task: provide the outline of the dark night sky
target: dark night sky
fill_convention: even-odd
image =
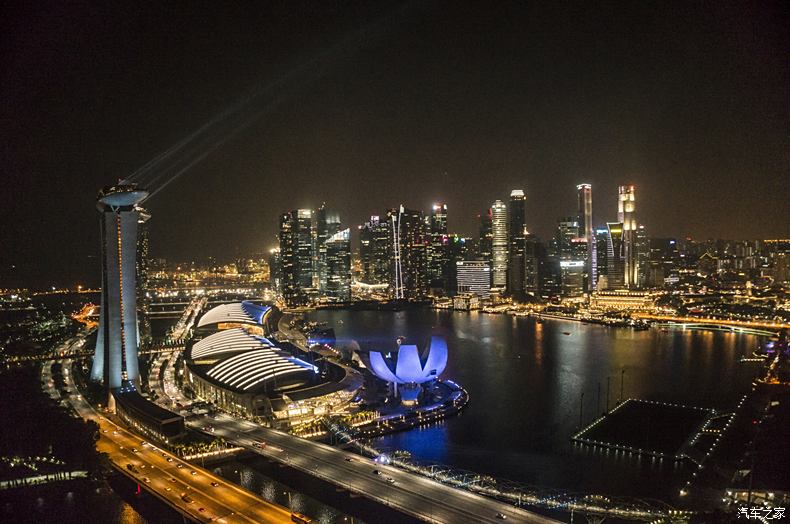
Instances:
[[[476,234],[478,212],[514,188],[526,189],[528,228],[546,238],[557,217],[574,211],[576,183],[592,182],[596,222],[615,219],[617,184],[637,184],[638,216],[654,236],[765,238],[790,236],[787,207],[790,166],[790,14],[786,2],[631,2],[573,6],[565,3],[431,3],[396,4],[340,2],[281,2],[228,7],[229,2],[152,2],[143,7],[117,2],[28,2],[0,7],[0,174],[0,286],[95,284],[98,280],[98,215],[92,206],[98,189],[126,176],[240,98],[280,78],[276,89],[255,99],[241,115],[267,112],[150,200],[153,254],[181,260],[210,255],[227,258],[273,247],[278,213],[327,201],[351,227],[399,202],[426,210],[434,199],[448,202],[451,230]]]

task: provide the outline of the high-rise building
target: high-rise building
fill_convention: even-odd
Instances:
[[[554,237],[552,238],[550,255],[564,260],[568,260],[578,258],[580,249],[576,241],[579,237],[579,223],[576,217],[563,217],[558,220]]]
[[[308,291],[313,285],[313,270],[314,264],[313,255],[312,211],[304,209],[300,209],[281,214],[279,236],[282,285],[282,294],[288,307],[307,303]]]
[[[390,246],[392,240],[388,222],[380,220],[380,216],[371,216],[369,221],[359,227],[359,237],[360,245],[359,249],[362,281],[367,284],[385,284],[389,282],[391,271]]]
[[[150,257],[149,250],[150,243],[148,221],[152,216],[142,208],[139,208],[138,229],[138,243],[136,268],[137,274],[137,296],[139,335],[139,343],[141,347],[145,347],[151,344],[152,338],[151,326],[149,315],[150,311],[149,276]]]
[[[540,291],[541,287],[541,266],[545,263],[546,255],[546,249],[542,242],[533,234],[527,234],[524,239],[524,257],[525,269],[524,267],[525,280],[524,289],[527,294],[537,297],[541,295]]]
[[[448,250],[447,205],[442,203],[435,203],[432,207],[431,214],[428,220],[428,229],[427,266],[429,282],[431,287],[446,290],[448,287],[451,269],[448,258]]]
[[[492,287],[501,290],[505,290],[507,283],[508,249],[507,210],[507,206],[500,200],[496,200],[491,207],[492,219]]]
[[[102,266],[102,289],[99,327],[94,359],[91,371],[91,380],[102,382],[108,388],[113,389],[139,381],[138,358],[139,341],[138,336],[137,297],[138,229],[142,210],[137,206],[148,196],[148,192],[130,183],[122,182],[115,186],[105,188],[98,194],[97,207],[101,214]]]
[[[402,205],[398,208],[389,210],[387,216],[392,237],[390,245],[390,258],[392,262],[392,270],[390,279],[393,296],[397,299],[408,299],[424,297],[428,288],[425,223],[421,211],[409,210]]]
[[[270,249],[268,261],[270,272],[269,271],[270,287],[277,293],[282,293],[282,271],[280,255],[280,247]]]
[[[456,262],[470,260],[472,252],[472,239],[461,236],[457,234],[451,234],[446,237],[446,242],[445,246],[447,255],[448,267],[446,274],[446,286],[444,290],[447,295],[454,295],[457,291],[457,279]]]
[[[636,232],[637,228],[635,194],[635,186],[631,185],[627,186],[619,186],[618,191],[618,220],[622,225],[622,238],[624,258],[624,276],[623,287],[628,288],[634,288],[638,287],[638,269],[636,243]]]
[[[483,260],[460,260],[455,263],[456,265],[457,294],[473,293],[482,298],[488,298],[490,295],[490,284],[491,280],[490,273],[491,270],[488,262]]]
[[[325,249],[324,270],[326,280],[322,294],[329,299],[337,301],[349,301],[351,297],[351,262],[350,229],[346,228],[335,233],[324,242]]]
[[[315,236],[314,249],[314,261],[313,268],[314,276],[317,276],[317,282],[314,277],[313,286],[318,287],[320,295],[326,295],[328,274],[326,257],[327,249],[326,243],[328,239],[340,231],[341,224],[339,214],[326,208],[325,203],[315,212],[315,225],[314,232]]]
[[[647,284],[647,273],[650,257],[650,245],[646,230],[644,225],[639,225],[633,233],[634,239],[634,255],[636,267],[637,288],[644,288]]]
[[[623,224],[621,222],[611,223],[607,223],[606,254],[607,269],[606,274],[607,289],[621,289],[625,287],[625,248]]]
[[[523,190],[511,190],[509,206],[507,285],[507,290],[510,295],[519,298],[523,297],[524,289],[524,238],[526,234],[525,227],[525,194]]]
[[[596,267],[596,259],[597,243],[595,240],[595,236],[592,213],[592,189],[590,184],[579,184],[577,187],[577,209],[579,228],[579,237],[585,242],[585,292],[590,292],[594,291],[597,280]]]
[[[584,270],[585,260],[559,260],[560,272],[560,283],[561,295],[567,297],[581,296],[584,292]]]
[[[599,228],[595,229],[594,237],[595,245],[595,250],[594,271],[596,278],[594,286],[596,290],[608,288],[608,238],[609,240],[608,228]]]
[[[492,245],[493,241],[492,220],[492,213],[491,208],[488,208],[478,216],[479,220],[479,233],[477,255],[481,259],[489,262],[489,266],[492,267]]]

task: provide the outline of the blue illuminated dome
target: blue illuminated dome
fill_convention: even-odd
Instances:
[[[446,340],[442,337],[432,336],[428,345],[421,353],[416,345],[401,344],[397,353],[392,357],[386,357],[381,352],[371,351],[369,355],[371,370],[376,376],[388,382],[398,384],[420,384],[436,379],[444,370],[447,363],[448,353]]]

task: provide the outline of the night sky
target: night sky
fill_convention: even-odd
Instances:
[[[148,201],[153,255],[179,260],[210,256],[226,259],[274,247],[278,214],[294,207],[317,207],[324,200],[351,227],[400,203],[426,210],[435,199],[448,203],[450,230],[476,236],[476,215],[497,198],[506,200],[512,188],[526,189],[528,229],[547,239],[557,218],[574,212],[576,183],[592,183],[596,223],[616,219],[616,187],[623,182],[637,185],[637,216],[653,236],[772,238],[790,236],[787,208],[790,166],[790,13],[787,2],[626,2],[601,5],[556,3],[377,3],[284,1],[232,7],[229,2],[151,2],[142,7],[120,2],[21,2],[0,7],[0,242],[0,287],[95,284],[99,281],[97,190],[128,175],[245,96],[251,101],[178,160],[186,165],[212,145],[211,153]]]

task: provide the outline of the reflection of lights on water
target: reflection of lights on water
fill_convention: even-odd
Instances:
[[[317,517],[318,522],[321,524],[332,524],[336,522],[339,518],[338,514],[331,508],[323,507],[320,514]]]
[[[254,480],[254,476],[251,470],[244,468],[240,473],[240,483],[244,488],[249,489],[251,488]]]

